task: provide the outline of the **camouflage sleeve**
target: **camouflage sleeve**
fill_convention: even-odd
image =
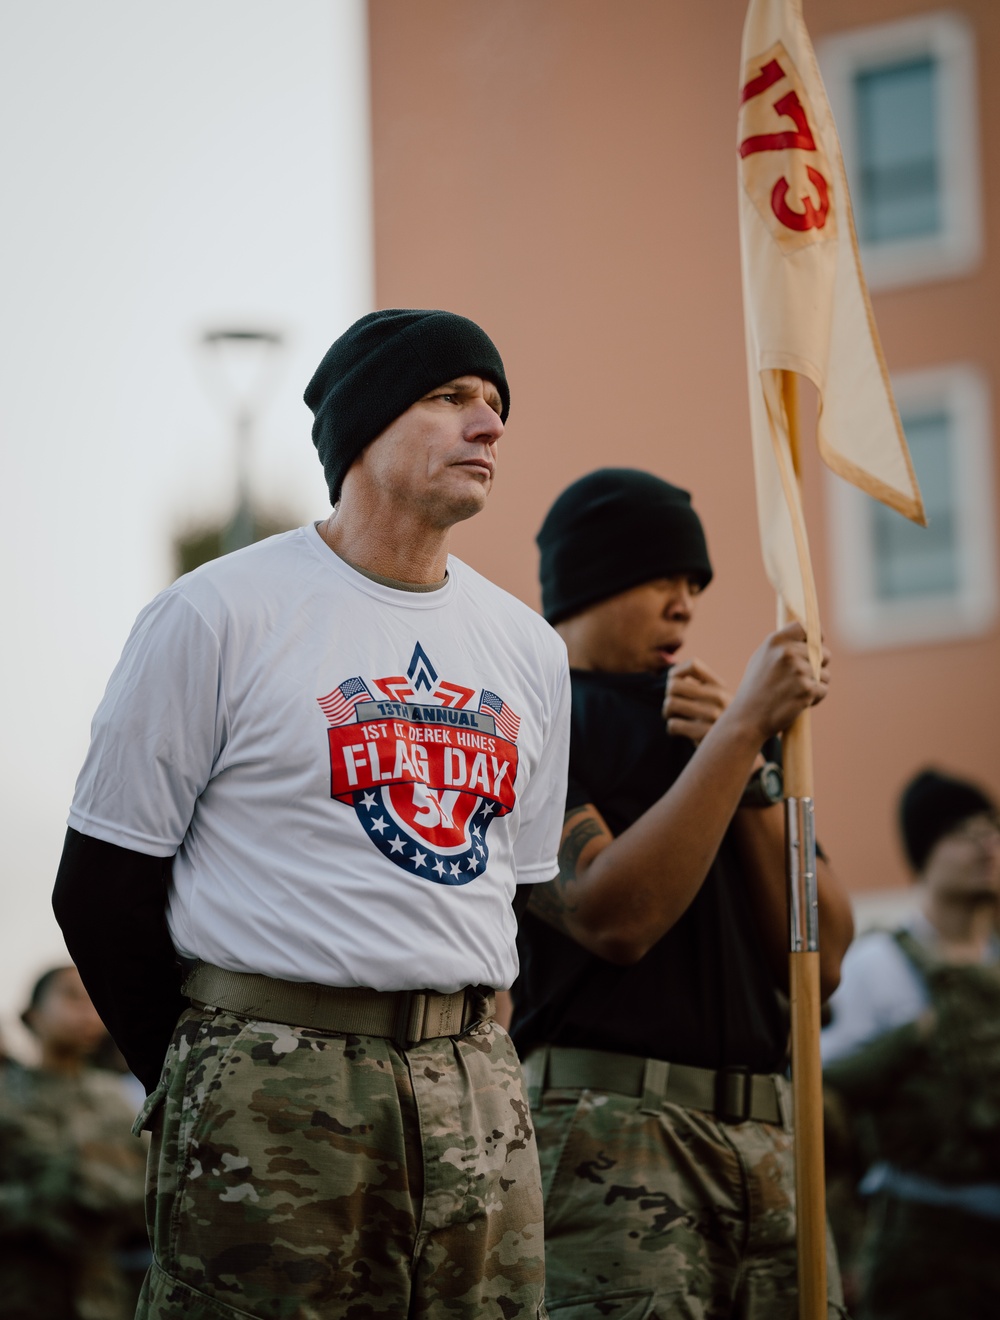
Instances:
[[[926,1057],[925,1036],[921,1023],[914,1021],[888,1031],[843,1057],[824,1066],[823,1081],[852,1103],[864,1105],[874,1103],[885,1096],[886,1088],[923,1063]]]
[[[76,1165],[75,1155],[49,1131],[44,1130],[30,1110],[30,1080],[23,1070],[14,1065],[5,1069],[0,1085],[0,1239],[29,1236],[46,1242],[56,1251],[69,1252],[78,1244],[72,1212]]]

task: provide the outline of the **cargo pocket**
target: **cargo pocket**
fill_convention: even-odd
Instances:
[[[166,1273],[154,1262],[147,1273],[138,1304],[135,1320],[259,1320],[253,1313],[218,1301]]]
[[[150,1130],[153,1117],[162,1104],[167,1093],[169,1082],[169,1077],[168,1073],[163,1073],[157,1086],[147,1097],[132,1126],[131,1131],[133,1136],[139,1137],[143,1131]]]
[[[563,1168],[565,1152],[581,1109],[580,1090],[561,1090],[546,1092],[542,1104],[533,1110],[533,1116],[539,1155],[546,1220],[552,1213],[551,1199],[554,1185],[560,1172]]]
[[[653,1312],[655,1292],[647,1290],[610,1291],[603,1290],[590,1295],[555,1301],[547,1300],[547,1308],[550,1320],[646,1320]]]

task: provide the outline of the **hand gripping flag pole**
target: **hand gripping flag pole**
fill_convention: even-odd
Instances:
[[[778,595],[781,620],[798,619],[805,625],[814,671],[820,673],[822,645],[819,612],[800,494],[801,446],[796,387],[798,374],[810,379],[818,392],[817,442],[823,460],[836,473],[911,519],[924,524],[923,506],[896,408],[863,277],[838,140],[798,0],[750,0],[743,36],[738,133],[740,240],[751,426],[761,542],[766,571]],[[811,727],[807,712],[785,734],[786,842],[790,927],[790,969],[800,1307],[801,1320],[826,1317],[825,1200],[822,1149],[822,1094],[819,1052],[819,914],[814,832]]]

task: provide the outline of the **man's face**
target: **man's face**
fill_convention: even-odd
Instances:
[[[55,976],[45,991],[38,1005],[28,1013],[31,1027],[42,1044],[59,1052],[84,1057],[96,1048],[105,1035],[105,1029],[75,968],[67,968]]]
[[[687,628],[692,618],[700,586],[685,574],[646,582],[597,603],[557,626],[568,645],[571,663],[575,668],[618,673],[662,672],[672,663],[683,642]]]
[[[930,891],[945,899],[995,901],[1000,897],[1000,825],[994,815],[983,813],[969,818],[938,841],[929,855],[921,876]]]
[[[363,451],[348,473],[352,494],[356,491],[383,508],[395,506],[409,515],[416,513],[429,527],[446,528],[482,510],[493,483],[498,442],[504,428],[501,418],[502,402],[495,384],[480,377],[468,375],[443,383],[408,408]]]

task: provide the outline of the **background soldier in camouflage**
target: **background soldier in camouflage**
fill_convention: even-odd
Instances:
[[[9,1061],[0,1071],[0,1314],[7,1320],[130,1320],[135,1308],[135,1291],[121,1264],[121,1250],[144,1238],[142,1209],[145,1148],[129,1131],[133,1115],[118,1078],[86,1064],[106,1033],[73,967],[53,969],[39,980],[23,1018],[42,1046],[41,1066],[35,1070]]]
[[[785,1065],[787,1022],[778,997],[787,977],[787,927],[780,788],[760,779],[762,745],[825,694],[828,674],[813,678],[801,628],[786,628],[768,638],[752,659],[734,696],[699,659],[675,662],[701,591],[713,577],[703,531],[687,493],[646,473],[606,468],[576,482],[556,500],[539,533],[544,613],[568,643],[573,693],[569,787],[558,880],[532,891],[521,925],[522,974],[515,987],[514,1039],[525,1062],[538,1135],[545,1191],[547,1303],[554,1317],[794,1319],[798,1312],[792,1153]],[[823,986],[831,990],[852,928],[847,900],[823,864],[819,880]],[[840,1307],[839,1281],[832,1262],[830,1310]]]
[[[369,1320],[535,1320],[544,1314],[541,1194],[537,1154],[518,1062],[507,1034],[493,1023],[494,993],[516,975],[516,886],[548,881],[556,870],[569,736],[566,650],[538,615],[447,553],[451,527],[486,506],[510,399],[501,356],[477,324],[447,312],[396,309],[365,315],[332,344],[305,392],[334,511],[326,518],[205,565],[160,594],[139,617],[94,723],[91,750],[77,786],[56,892],[57,915],[110,1029],[151,1096],[139,1121],[152,1132],[148,1211],[154,1258],[137,1314],[145,1320]]]
[[[860,1186],[870,1200],[859,1263],[862,1298],[858,1314],[873,1320],[936,1320],[938,1316],[994,1317],[1000,1307],[1000,1009],[1000,944],[996,928],[1000,895],[1000,825],[994,800],[973,784],[928,769],[906,786],[900,801],[900,821],[905,849],[920,889],[920,912],[896,932],[874,931],[861,938],[845,959],[843,984],[831,1000],[832,1022],[823,1034],[826,1082],[854,1113],[859,1138],[871,1164]]]

